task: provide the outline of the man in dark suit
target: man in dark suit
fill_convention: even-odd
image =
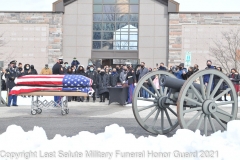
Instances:
[[[57,62],[52,68],[52,74],[58,75],[62,73],[63,71],[62,65],[63,63],[63,58],[59,58]],[[54,101],[57,103],[59,103],[61,99],[62,98],[58,96],[54,96]]]

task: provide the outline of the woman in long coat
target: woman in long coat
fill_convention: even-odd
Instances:
[[[234,69],[231,69],[231,74],[229,76],[230,80],[233,82],[235,89],[238,94],[239,90],[239,86],[240,76],[236,69],[232,68]]]
[[[105,102],[105,99],[107,95],[107,93],[109,93],[108,89],[107,89],[109,82],[109,77],[105,72],[103,69],[100,71],[100,73],[97,78],[97,86],[100,99],[100,102]]]
[[[133,67],[129,67],[129,71],[128,71],[126,79],[128,82],[129,89],[128,92],[128,102],[126,103],[131,104],[132,102],[133,92],[134,92],[136,81],[136,77],[133,69],[131,68]]]
[[[84,66],[80,65],[76,72],[77,75],[87,76],[86,75],[85,71]],[[79,102],[83,102],[84,101],[84,97],[80,96],[81,97],[77,97],[77,101]]]

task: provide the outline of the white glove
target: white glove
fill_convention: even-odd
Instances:
[[[138,83],[134,83],[134,86],[138,85],[136,84]]]

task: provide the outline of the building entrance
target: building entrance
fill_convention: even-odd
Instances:
[[[117,66],[115,65],[130,65],[130,64],[135,67],[139,62],[139,60],[137,59],[90,59],[89,62],[91,62],[98,68],[102,68],[107,65],[108,66],[112,66],[113,68]]]

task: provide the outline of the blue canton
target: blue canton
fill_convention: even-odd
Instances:
[[[63,83],[63,87],[62,90],[65,91],[76,91],[88,93],[90,90],[91,92],[91,86],[90,81],[92,81],[88,78],[84,76],[80,75],[65,75],[62,82]]]

